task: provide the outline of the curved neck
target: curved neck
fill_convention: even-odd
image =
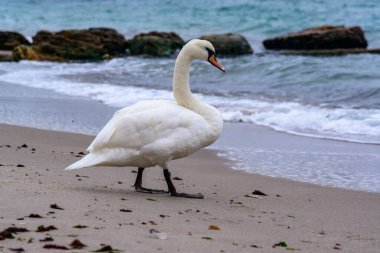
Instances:
[[[185,50],[181,50],[179,54],[175,63],[174,73],[173,78],[173,91],[174,97],[176,101],[179,105],[183,106],[189,109],[191,109],[196,105],[198,101],[192,94],[189,85],[189,75],[192,59],[186,54]]]
[[[221,130],[223,125],[223,121],[217,109],[206,103],[202,102],[192,95],[189,85],[189,75],[191,63],[193,59],[189,56],[184,47],[179,54],[176,61],[174,70],[173,81],[173,93],[176,101],[178,105],[182,106],[200,115],[211,125],[212,129],[215,129],[215,133],[219,134]]]

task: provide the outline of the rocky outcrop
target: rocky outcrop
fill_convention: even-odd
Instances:
[[[183,47],[184,43],[183,39],[177,34],[173,32],[159,32],[153,31],[155,32],[143,33],[139,34],[132,38],[129,42],[129,50],[130,54],[135,55],[165,56],[169,56],[172,55]]]
[[[39,31],[33,38],[33,43],[31,47],[21,47],[13,51],[15,60],[27,59],[44,60],[64,61],[71,60],[100,60],[110,58],[121,55],[124,55],[128,44],[124,37],[115,30],[107,28],[89,28],[91,29],[79,30],[65,30],[54,33],[47,31]]]
[[[0,62],[9,61],[13,61],[12,52],[13,51],[5,50],[0,50]]]
[[[325,25],[327,26],[316,27],[300,31],[300,32],[291,33],[281,36],[264,40],[263,43],[266,49],[281,50],[313,50],[336,49],[366,48],[368,44],[365,38],[363,30],[359,27],[331,26]]]
[[[65,60],[57,56],[54,56],[41,54],[35,46],[31,46],[21,45],[14,48],[12,54],[12,60],[15,61],[25,60],[44,61],[63,61]]]
[[[246,39],[246,38],[241,35],[232,33],[228,33],[224,34],[217,34],[205,35],[199,38],[210,41],[213,45],[216,51],[217,55],[221,55],[230,56],[237,55],[252,54],[253,50],[250,45]]]
[[[285,50],[280,52],[280,54],[285,55],[297,55],[316,56],[338,56],[350,54],[380,54],[380,49],[329,49],[327,50]]]
[[[30,43],[24,36],[20,34],[15,32],[5,31],[0,31],[0,50],[11,50],[15,47],[19,45],[30,45]]]

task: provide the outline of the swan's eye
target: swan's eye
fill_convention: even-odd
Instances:
[[[211,57],[212,55],[216,56],[216,53],[212,50],[206,47],[206,49],[208,52],[208,57]]]

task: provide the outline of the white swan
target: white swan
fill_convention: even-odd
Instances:
[[[148,167],[159,166],[163,168],[164,174],[168,187],[168,192],[172,196],[195,198],[203,198],[201,194],[194,195],[177,192],[171,180],[167,164],[172,160],[185,157],[200,149],[213,143],[219,136],[223,127],[223,120],[218,110],[210,105],[199,100],[192,95],[189,86],[189,74],[191,62],[195,59],[206,60],[224,72],[224,68],[216,61],[214,48],[209,41],[194,39],[187,43],[180,52],[175,63],[173,82],[173,93],[176,101],[158,100],[142,101],[128,107],[119,110],[100,132],[88,148],[89,153],[80,160],[66,168],[67,170],[78,169],[93,166],[127,166],[138,167],[138,173],[134,187],[137,191],[150,193],[167,192],[142,187],[142,176],[144,168]]]

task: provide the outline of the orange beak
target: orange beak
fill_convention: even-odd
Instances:
[[[215,55],[211,55],[208,59],[209,62],[216,67],[222,71],[225,72],[225,68],[216,60]]]

